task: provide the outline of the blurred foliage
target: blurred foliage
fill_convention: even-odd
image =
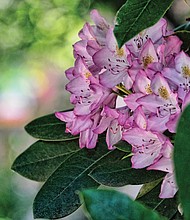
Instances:
[[[17,62],[23,59],[31,61],[32,58],[36,63],[39,58],[45,59],[49,62],[54,63],[62,67],[69,63],[71,66],[72,54],[72,49],[71,45],[77,40],[77,33],[82,27],[85,19],[89,20],[89,11],[93,8],[102,8],[102,10],[112,12],[112,17],[118,7],[125,1],[113,1],[77,0],[73,1],[67,0],[22,0],[24,1],[16,0],[1,0],[0,11],[0,58],[1,66],[2,68],[2,61],[7,69],[7,63]],[[106,9],[110,7],[110,10]]]

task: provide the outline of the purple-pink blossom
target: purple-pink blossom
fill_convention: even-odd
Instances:
[[[114,150],[118,141],[123,140],[131,144],[132,148],[132,158],[131,156],[132,167],[136,169],[144,168],[165,171],[166,175],[162,184],[160,198],[170,198],[174,196],[177,190],[175,179],[172,156],[173,149],[172,140],[165,135],[166,131],[173,135],[176,131],[176,126],[181,113],[183,109],[190,101],[190,57],[184,52],[181,49],[182,42],[178,37],[173,35],[173,32],[168,30],[166,20],[162,19],[155,25],[143,31],[120,48],[118,46],[113,32],[114,26],[109,24],[104,18],[99,15],[98,11],[94,10],[91,13],[91,17],[95,24],[93,26],[86,22],[79,34],[80,40],[73,45],[75,61],[74,67],[69,68],[65,73],[69,81],[65,89],[71,93],[70,100],[74,107],[73,111],[67,112],[56,112],[56,117],[65,122],[66,122],[66,131],[74,135],[80,135],[79,142],[80,147],[94,148],[98,140],[98,135],[106,131],[106,142],[109,150]]]

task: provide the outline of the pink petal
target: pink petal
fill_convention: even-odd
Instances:
[[[147,69],[147,67],[150,63],[157,62],[158,62],[158,58],[153,44],[151,40],[149,38],[146,43],[144,45],[142,50],[140,54],[140,59],[145,69],[146,67]]]
[[[147,170],[158,170],[171,173],[173,172],[173,162],[171,158],[167,158],[163,157],[161,159],[152,165],[147,168]]]
[[[153,94],[151,95],[147,95],[142,97],[138,99],[137,98],[137,103],[140,105],[144,106],[147,109],[152,112],[157,113],[157,109],[159,106],[163,106],[165,104],[164,100],[160,98],[160,97]]]
[[[162,72],[163,76],[168,79],[175,83],[175,84],[179,86],[182,82],[183,83],[184,80],[180,73],[175,70],[176,69],[170,68],[164,68]]]
[[[100,75],[100,83],[104,86],[109,87],[107,88],[112,88],[123,81],[123,78],[126,74],[126,72],[121,72],[115,75],[113,75],[110,71],[106,70],[103,74]]]
[[[164,87],[164,90],[165,88],[170,96],[171,91],[169,86],[166,80],[161,74],[162,73],[157,73],[152,80],[151,85],[151,87],[153,91],[156,95],[160,95],[159,93],[159,89],[163,87]]]
[[[135,94],[131,94],[124,98],[125,103],[126,103],[129,108],[134,111],[140,104],[136,101],[140,98],[145,96],[144,95],[143,93],[133,93]]]
[[[161,192],[159,196],[161,198],[173,198],[176,193],[178,190],[175,180],[174,174],[172,173],[168,173],[165,177],[162,184],[161,188]]]
[[[145,115],[143,111],[141,106],[140,106],[135,110],[134,115],[134,119],[139,128],[144,129],[142,130],[146,130],[147,126],[147,120]]]
[[[73,122],[73,120],[74,120],[76,116],[74,115],[73,111],[70,111],[66,112],[57,112],[56,111],[55,116],[62,121],[67,122]]]
[[[121,140],[122,136],[121,130],[121,126],[117,124],[119,123],[118,122],[116,118],[115,120],[112,121],[109,128],[108,128],[106,136],[106,142],[108,146],[108,149],[113,150],[111,149],[115,149],[114,145],[119,141]]]
[[[85,147],[89,149],[95,148],[97,142],[98,136],[98,135],[93,133],[91,129],[88,129],[80,133],[80,137],[79,142],[80,148],[84,148]]]
[[[145,94],[149,94],[151,93],[151,89],[150,85],[151,81],[150,80],[147,76],[145,72],[142,70],[140,70],[136,76],[134,86],[133,84],[133,89],[134,87],[135,92],[140,92]]]
[[[129,144],[133,145],[142,146],[143,143],[144,145],[144,140],[148,140],[146,141],[149,142],[149,140],[158,140],[158,139],[157,135],[153,133],[150,131],[146,131],[140,128],[136,128],[138,127],[134,128],[133,128],[129,130],[123,132],[123,139],[129,143]]]
[[[79,35],[79,37],[83,40],[87,40],[94,39],[93,32],[91,27],[89,23],[85,23],[82,30],[80,31],[78,35]]]
[[[160,117],[157,115],[152,115],[154,116],[150,116],[148,119],[148,124],[147,129],[152,131],[163,132],[166,130],[167,130],[167,128],[166,124],[169,120],[169,116],[171,115],[167,115],[164,117]]]
[[[178,72],[182,73],[182,67],[184,66],[188,66],[190,69],[190,57],[187,55],[182,51],[176,56],[175,61],[175,65],[176,63],[175,67]]]

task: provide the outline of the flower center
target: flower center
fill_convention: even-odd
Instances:
[[[87,80],[90,76],[91,76],[93,75],[89,72],[86,72],[84,75]]]
[[[154,59],[151,55],[146,55],[148,56],[143,57],[143,64],[144,68],[148,68],[146,67],[155,60]]]
[[[122,48],[119,49],[117,45],[116,47],[116,54],[120,57],[124,56],[124,49]]]
[[[148,94],[152,94],[153,93],[151,88],[150,85],[151,84],[147,84],[145,88],[145,89],[147,93]]]
[[[166,88],[167,87],[161,86],[158,90],[160,96],[163,98],[167,100],[169,97],[169,93]]]
[[[184,77],[190,77],[190,69],[188,65],[186,65],[182,67],[182,72]]]

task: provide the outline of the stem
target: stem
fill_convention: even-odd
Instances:
[[[122,84],[118,85],[117,84],[116,88],[121,91],[127,95],[131,94],[131,91],[127,90],[126,89]]]
[[[131,153],[127,155],[122,158],[122,160],[132,156],[135,154]]]

